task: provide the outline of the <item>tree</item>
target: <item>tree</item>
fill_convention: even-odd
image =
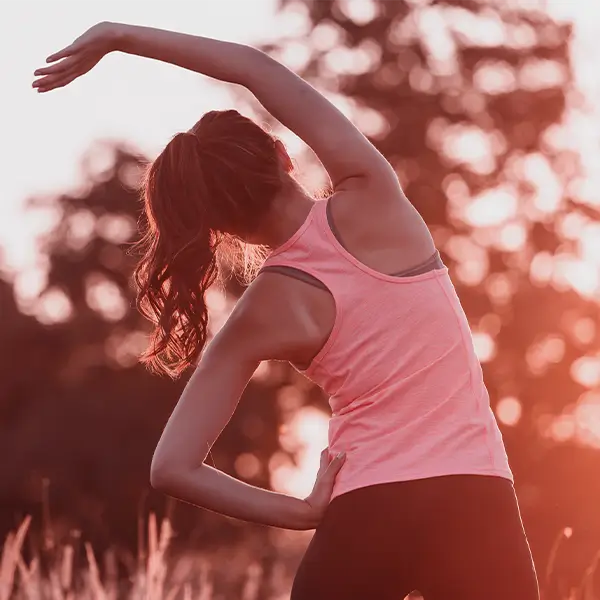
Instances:
[[[130,549],[135,548],[138,511],[166,511],[163,495],[151,492],[148,481],[151,457],[164,425],[188,378],[176,382],[150,374],[136,361],[149,333],[149,324],[134,308],[134,293],[131,276],[136,258],[129,250],[138,237],[136,224],[142,208],[136,192],[140,173],[147,159],[124,144],[104,143],[94,146],[83,160],[84,184],[81,189],[55,197],[31,198],[29,208],[54,212],[53,224],[41,243],[47,264],[46,281],[37,301],[28,306],[20,305],[10,281],[0,281],[0,296],[3,326],[0,330],[0,367],[3,385],[0,390],[0,446],[14,459],[3,461],[0,494],[3,505],[0,526],[4,535],[24,513],[34,513],[38,527],[43,521],[43,498],[48,495],[52,532],[46,527],[46,545],[51,548],[56,538],[68,538],[72,528],[81,529],[83,538],[91,541],[99,551],[113,544]],[[241,470],[249,482],[269,486],[268,460],[278,447],[278,409],[274,394],[282,376],[272,382],[268,379],[252,381],[238,413],[209,456],[220,469],[239,475],[239,454],[256,455],[259,468]],[[179,543],[194,541],[206,548],[252,534],[266,536],[265,528],[247,526],[179,503],[173,514]],[[232,280],[231,289],[239,294],[239,286]]]

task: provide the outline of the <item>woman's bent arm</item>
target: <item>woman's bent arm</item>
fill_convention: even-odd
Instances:
[[[249,485],[204,464],[211,448],[232,416],[244,389],[261,360],[276,358],[287,361],[303,337],[305,319],[298,318],[285,291],[281,289],[280,276],[266,273],[258,277],[238,302],[232,314],[206,351],[185,389],[163,432],[154,455],[151,468],[151,482],[154,487],[181,500],[236,518],[289,529],[313,529],[319,523],[330,500],[336,475],[343,465],[344,456],[330,457],[327,451],[323,453],[316,482],[311,493],[303,500]]]
[[[155,488],[181,500],[225,515],[252,522],[290,529],[313,529],[317,524],[311,513],[311,507],[306,501],[246,484],[204,463],[211,447],[234,412],[240,395],[258,363],[241,364],[231,357],[213,356],[210,346],[199,366],[190,379],[164,431],[153,458],[151,470],[151,483]]]

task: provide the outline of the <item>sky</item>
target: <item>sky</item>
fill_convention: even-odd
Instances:
[[[31,87],[33,71],[44,64],[46,56],[66,45],[96,22],[104,20],[125,22],[158,27],[252,44],[302,29],[301,19],[275,19],[276,0],[221,0],[215,2],[180,0],[87,0],[83,3],[72,0],[3,0],[0,22],[0,65],[3,75],[3,110],[0,114],[0,129],[4,138],[0,150],[3,169],[3,198],[0,204],[0,269],[23,272],[37,260],[33,236],[47,226],[43,215],[23,214],[23,202],[29,195],[46,194],[76,188],[82,176],[79,165],[82,156],[94,140],[110,138],[125,139],[150,156],[155,155],[175,132],[187,129],[206,110],[230,107],[233,103],[230,87],[195,74],[153,61],[117,53],[108,56],[88,74],[70,86],[50,93],[39,95]],[[548,0],[549,9],[558,17],[576,21],[577,40],[574,49],[578,76],[584,82],[590,98],[600,98],[600,77],[596,74],[600,50],[594,42],[600,30],[600,5],[587,0]],[[346,0],[346,4],[366,4],[369,0]]]
[[[46,215],[23,211],[24,200],[31,195],[53,194],[77,188],[82,178],[79,159],[96,139],[124,139],[149,156],[154,156],[175,132],[187,129],[207,110],[231,107],[234,103],[230,88],[193,73],[156,62],[121,54],[109,55],[88,74],[66,88],[40,95],[31,88],[34,69],[44,65],[45,57],[67,45],[89,27],[100,21],[116,21],[157,27],[245,43],[256,43],[302,30],[302,19],[292,17],[274,19],[277,0],[88,0],[84,2],[73,0],[0,0],[0,61],[3,109],[0,113],[2,184],[3,197],[0,202],[0,268],[25,286],[38,260],[34,238],[48,227]],[[574,21],[576,34],[573,51],[576,73],[592,106],[600,96],[600,46],[596,42],[600,29],[600,4],[595,0],[548,0],[548,8],[557,18]],[[320,451],[326,444],[326,422],[323,415],[302,412],[293,428],[305,446],[305,456],[300,458],[302,470],[280,469],[280,487],[296,493],[310,491]],[[590,121],[584,120],[572,126],[587,130],[588,156],[600,167],[599,134],[589,135]],[[294,154],[294,138],[290,136],[286,141]],[[368,3],[368,0],[346,0],[347,4]],[[584,135],[575,142],[583,143]]]
[[[81,177],[78,161],[94,140],[105,138],[126,139],[148,155],[155,155],[176,131],[188,129],[206,110],[231,107],[231,89],[202,76],[153,61],[119,53],[109,55],[89,73],[70,86],[47,94],[37,94],[31,87],[34,69],[44,65],[46,56],[67,45],[89,27],[102,20],[158,27],[234,41],[251,43],[272,38],[275,0],[220,0],[216,2],[137,0],[57,0],[50,2],[43,0],[3,0],[0,10],[0,65],[3,74],[0,125],[3,141],[0,151],[3,168],[3,198],[0,204],[0,246],[4,246],[4,268],[23,270],[35,259],[32,236],[45,226],[31,215],[22,214],[23,199],[33,194],[44,194],[75,188]]]

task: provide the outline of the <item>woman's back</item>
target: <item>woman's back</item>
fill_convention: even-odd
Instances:
[[[321,347],[302,370],[329,394],[332,413],[329,434],[330,454],[346,452],[346,462],[336,481],[333,497],[366,485],[461,473],[499,476],[512,479],[500,433],[491,410],[479,363],[475,354],[467,321],[447,271],[435,252],[430,258],[431,269],[415,274],[392,272],[403,260],[390,260],[399,250],[389,251],[389,243],[384,240],[377,250],[377,239],[370,244],[371,267],[358,260],[333,218],[332,199],[316,202],[304,223],[290,239],[270,255],[263,270],[283,272],[297,278],[311,276],[315,297],[321,296],[325,313],[333,302],[333,315],[327,315]],[[373,267],[387,262],[387,274]],[[345,199],[341,195],[334,199],[341,203]]]

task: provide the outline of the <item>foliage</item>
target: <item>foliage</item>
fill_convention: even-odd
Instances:
[[[570,31],[538,11],[521,8],[517,1],[443,0],[430,3],[400,0],[361,3],[375,8],[372,17],[352,14],[353,1],[283,1],[281,10],[304,12],[308,26],[301,39],[284,39],[268,52],[284,57],[310,56],[297,70],[329,94],[345,96],[354,103],[356,120],[396,168],[406,193],[427,220],[450,271],[477,338],[491,349],[482,359],[494,409],[507,397],[519,399],[520,420],[502,429],[515,475],[524,519],[538,565],[548,563],[556,531],[571,526],[573,534],[553,556],[558,588],[574,588],[599,545],[600,456],[592,436],[573,438],[573,410],[591,398],[595,385],[573,376],[578,359],[599,353],[598,303],[584,279],[575,290],[570,277],[557,278],[559,260],[577,252],[584,228],[598,219],[598,210],[580,195],[580,167],[576,153],[561,145],[560,126],[575,98],[568,49]],[[135,361],[149,329],[133,308],[130,278],[134,258],[126,252],[136,238],[135,226],[140,208],[135,191],[137,175],[146,159],[125,145],[98,146],[88,157],[84,188],[55,197],[33,200],[31,206],[54,211],[55,223],[42,244],[48,278],[35,302],[21,302],[8,275],[0,283],[0,378],[0,448],[7,459],[0,466],[0,528],[5,535],[30,513],[45,526],[30,531],[32,540],[58,548],[70,543],[75,527],[100,555],[113,546],[125,553],[136,546],[138,522],[152,511],[169,516],[178,535],[172,546],[210,550],[235,543],[261,543],[268,571],[275,568],[268,531],[177,504],[170,509],[147,486],[151,455],[166,419],[185,384],[150,376]],[[211,453],[217,467],[238,475],[240,454],[255,454],[259,466],[247,480],[269,486],[269,462],[282,451],[277,436],[286,411],[298,410],[304,404],[325,407],[325,397],[286,366],[275,363],[266,375],[253,379],[234,418]],[[235,281],[229,282],[227,302],[215,296],[213,320],[219,321],[242,290]],[[91,168],[97,158],[104,157],[105,169]],[[281,394],[294,385],[299,394]],[[498,209],[505,215],[494,223]]]

